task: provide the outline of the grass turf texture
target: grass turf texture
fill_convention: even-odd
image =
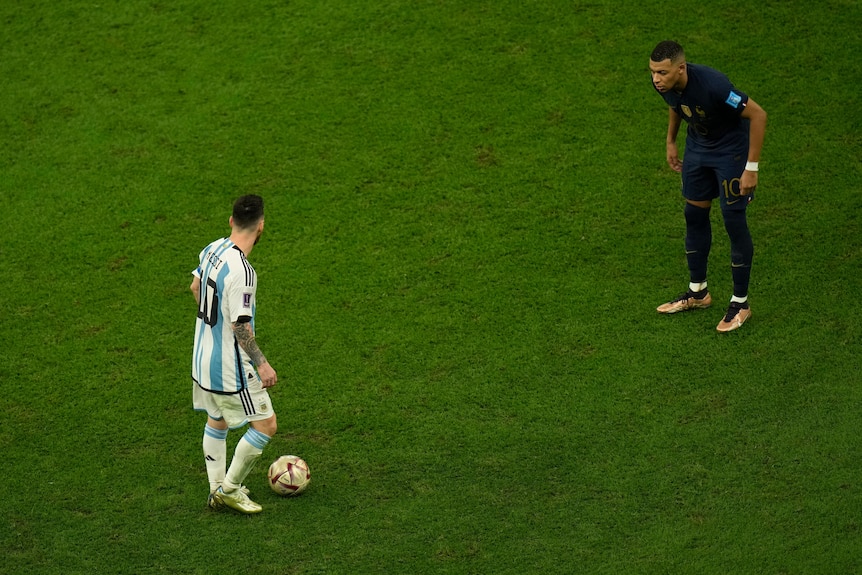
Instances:
[[[4,457],[0,573],[600,573],[853,573],[861,570],[860,541],[860,228],[860,2],[707,4],[522,2],[297,2],[286,3],[126,2],[2,3],[0,196],[3,344],[0,348],[0,448]],[[712,310],[663,318],[653,308],[686,287],[679,180],[664,163],[665,106],[650,87],[646,61],[655,42],[679,39],[692,61],[718,67],[771,114],[758,195],[749,212],[756,250],[750,323],[728,336],[713,332],[731,293],[727,241],[716,217],[710,284],[717,304]],[[226,230],[231,200],[251,191],[267,198],[267,232],[251,258],[259,273],[259,341],[281,376],[273,395],[281,427],[248,483],[265,512],[256,518],[207,512],[201,417],[191,411],[188,373],[194,306],[187,288],[199,249]],[[315,478],[309,492],[294,500],[279,500],[264,484],[268,462],[286,452],[305,457]]]

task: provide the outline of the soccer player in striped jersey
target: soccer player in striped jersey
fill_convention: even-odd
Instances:
[[[203,435],[203,448],[210,487],[208,505],[215,510],[225,505],[245,514],[260,512],[263,508],[248,497],[248,491],[242,483],[260,457],[264,448],[277,431],[277,421],[267,389],[277,384],[277,374],[262,352],[255,338],[254,323],[256,304],[257,275],[247,258],[259,240],[264,228],[264,202],[258,195],[245,195],[235,201],[230,219],[231,235],[211,243],[201,251],[190,288],[198,304],[192,367],[194,409],[208,414]],[[227,467],[226,439],[229,429],[243,428],[247,423],[249,427],[237,444],[229,467]]]

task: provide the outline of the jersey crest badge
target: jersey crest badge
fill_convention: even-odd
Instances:
[[[738,108],[739,104],[741,103],[742,97],[738,94],[731,90],[726,101],[727,104],[734,108]]]
[[[684,114],[688,117],[692,117],[692,112],[690,108],[686,105],[682,103],[681,108]]]

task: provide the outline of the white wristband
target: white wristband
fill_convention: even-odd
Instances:
[[[746,164],[745,169],[746,171],[757,172],[758,172],[759,163],[758,162],[754,162],[748,161]]]

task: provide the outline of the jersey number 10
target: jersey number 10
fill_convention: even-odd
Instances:
[[[203,320],[204,323],[210,326],[215,326],[218,321],[219,300],[217,290],[217,286],[216,282],[209,278],[207,278],[205,290],[202,295],[198,312],[197,317]]]

